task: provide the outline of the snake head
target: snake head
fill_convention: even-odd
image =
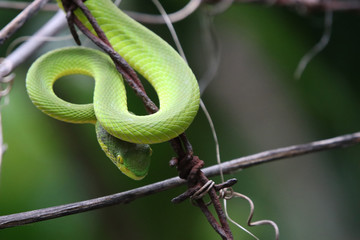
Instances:
[[[98,121],[95,126],[97,138],[100,145],[104,152],[121,171],[123,173],[129,177],[135,180],[140,180],[144,178],[147,174],[150,166],[151,158],[152,151],[149,145],[145,144],[140,144],[130,143],[119,139],[115,137],[110,134],[103,128]]]

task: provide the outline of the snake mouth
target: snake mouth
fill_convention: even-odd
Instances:
[[[131,178],[135,180],[140,180],[144,178],[147,174],[147,173],[144,175],[139,176],[135,174],[130,170],[123,164],[119,164],[118,167],[121,171],[122,173]]]
[[[119,155],[118,155],[115,162],[116,166],[119,168],[122,173],[131,178],[135,180],[140,180],[144,178],[147,174],[147,171],[145,174],[141,175],[137,175],[132,171],[128,168],[126,166],[124,162],[124,159]]]

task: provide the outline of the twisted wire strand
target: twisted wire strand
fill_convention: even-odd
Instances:
[[[12,88],[13,83],[15,76],[15,74],[13,73],[8,74],[10,75],[4,76],[0,76],[0,85],[1,83],[0,90],[0,99],[8,95]],[[5,89],[3,85],[7,85],[5,87]]]
[[[172,23],[178,22],[186,18],[190,15],[196,10],[198,9],[202,2],[202,0],[191,0],[190,2],[181,9],[173,13],[167,14],[166,15],[167,17],[170,21]],[[166,23],[167,20],[165,19],[163,14],[159,15],[156,15],[141,13],[129,11],[126,11],[127,14],[138,21],[151,24],[162,24]]]
[[[8,73],[6,71],[4,72],[0,72],[0,101],[3,100],[5,101],[1,102],[0,103],[0,111],[1,111],[3,107],[9,104],[9,94],[12,88],[14,80],[16,75],[12,72]],[[5,58],[0,58],[0,65],[5,65],[5,69],[9,68],[11,69],[12,68],[11,63]],[[4,151],[0,151],[0,155],[1,154],[5,151],[3,150]],[[0,163],[0,168],[1,166],[1,161]],[[0,133],[2,133],[1,130]]]
[[[219,68],[221,56],[221,49],[218,38],[215,32],[213,21],[215,15],[211,15],[207,9],[203,8],[203,14],[201,14],[201,36],[204,47],[204,54],[206,54],[205,60],[207,66],[201,77],[199,79],[199,86],[201,95],[204,93],[208,86],[215,78],[217,74]]]
[[[215,183],[213,180],[210,180],[205,184],[191,196],[190,195],[190,200],[193,205],[198,206],[197,202],[195,200],[201,199],[214,187]],[[211,199],[209,202],[205,203],[206,206],[208,206],[212,204],[212,203]]]
[[[294,74],[294,78],[297,80],[300,79],[302,74],[309,63],[315,56],[325,49],[325,48],[328,44],[329,43],[332,31],[333,15],[333,11],[331,10],[327,10],[325,11],[324,24],[324,31],[321,38],[317,44],[307,53],[303,56],[298,65]]]
[[[194,199],[194,200],[203,198],[214,185],[216,183],[212,180],[210,180],[205,184],[197,191],[190,197],[190,199]]]
[[[221,1],[220,1],[211,7],[211,15],[217,15],[222,13],[226,11],[226,10],[230,8],[234,1],[235,0],[223,0]]]
[[[231,218],[228,213],[227,208],[227,200],[229,200],[233,197],[228,196],[228,199],[224,198],[223,203],[225,211],[226,216],[229,221],[242,230],[257,240],[259,240],[259,238],[257,237],[252,233],[244,227]]]
[[[250,212],[247,221],[247,225],[251,227],[252,226],[253,226],[266,225],[264,224],[271,225],[274,229],[275,235],[275,239],[278,240],[279,238],[279,229],[277,225],[274,221],[270,220],[266,220],[252,221],[252,220],[254,213],[255,207],[253,201],[247,196],[243,194],[231,190],[231,192],[225,199],[226,202],[227,198],[231,199],[232,197],[236,197],[244,199],[249,202],[250,208]]]

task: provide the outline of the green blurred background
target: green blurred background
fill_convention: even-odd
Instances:
[[[294,80],[293,74],[301,58],[320,39],[323,29],[324,13],[303,14],[298,11],[267,5],[234,4],[230,9],[216,17],[214,22],[218,39],[222,49],[220,66],[217,76],[203,95],[203,99],[211,114],[219,137],[222,161],[228,160],[270,149],[322,139],[357,131],[360,120],[359,104],[360,16],[354,13],[335,13],[331,39],[327,48],[312,60],[300,80]],[[15,71],[16,79],[10,95],[10,103],[1,109],[3,120],[3,133],[8,149],[4,156],[0,179],[0,215],[4,215],[94,198],[119,192],[175,176],[177,172],[167,166],[173,154],[168,143],[154,145],[151,171],[143,181],[134,181],[121,174],[105,156],[96,142],[94,127],[89,125],[73,125],[57,121],[43,114],[32,105],[26,93],[24,81],[26,72],[32,62],[43,53],[54,48],[73,45],[73,40],[49,43]],[[236,177],[239,181],[234,189],[252,198],[255,204],[255,220],[271,219],[279,223],[281,239],[358,239],[360,235],[359,181],[360,177],[360,145],[349,148],[335,150],[284,160],[250,168],[227,177]],[[185,186],[139,199],[131,203],[19,227],[0,230],[0,239],[219,239],[199,210],[188,202],[177,205],[171,204],[170,199],[185,191]],[[190,64],[197,76],[202,76],[207,67],[206,63],[211,54],[204,49],[202,17],[203,11],[198,11],[187,19],[174,24]],[[197,154],[205,161],[207,166],[215,164],[215,150],[210,128],[201,110],[187,133]],[[93,82],[86,78],[78,78],[78,82],[65,79],[56,84],[57,93],[74,102],[91,102]],[[0,56],[4,56],[9,43],[17,37],[30,35],[51,17],[53,13],[41,12],[0,48]],[[229,214],[243,226],[250,210],[245,200],[235,199],[229,202]],[[155,7],[148,1],[124,1],[122,8],[152,13],[156,13]],[[273,230],[267,225],[249,229],[261,239],[273,239]],[[0,24],[1,28],[19,12],[0,8]],[[185,5],[186,1],[162,1],[167,12],[175,11]],[[172,44],[166,26],[148,26]],[[242,231],[231,225],[236,239],[254,239]],[[132,108],[141,109],[138,100]],[[130,94],[130,101],[137,100]]]

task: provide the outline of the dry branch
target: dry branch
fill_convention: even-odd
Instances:
[[[14,33],[31,17],[39,11],[42,7],[42,6],[46,4],[49,0],[36,0],[28,6],[18,15],[0,31],[0,44],[3,44],[6,39],[7,39]]]
[[[32,3],[27,2],[15,1],[17,2],[11,1],[0,1],[0,8],[4,8],[11,9],[20,10],[24,9],[30,5]],[[48,3],[44,5],[43,6],[41,10],[48,11],[56,11],[59,9],[58,4],[54,3]]]
[[[298,9],[311,11],[316,10],[324,11],[328,10],[335,11],[360,11],[360,2],[355,0],[351,0],[345,1],[341,0],[337,1],[335,0],[331,1],[315,0],[295,0],[297,1],[291,0],[233,0],[234,3],[251,3],[268,5],[275,6],[282,6],[294,8]],[[202,1],[211,4],[216,4],[227,0],[204,0]]]
[[[138,198],[150,195],[173,188],[177,187],[186,183],[186,181],[176,177],[169,179],[127,191],[94,199],[68,204],[25,212],[3,216],[0,217],[0,229],[18,226],[60,217],[92,210],[118,204],[123,204],[131,202]],[[360,131],[352,134],[344,135],[333,138],[297,145],[266,151],[229,161],[203,169],[203,171],[207,177],[219,175],[221,168],[224,174],[232,173],[241,169],[280,159],[285,159],[310,153],[337,148],[348,147],[360,142]]]
[[[0,75],[5,76],[9,74],[18,66],[25,61],[38,49],[46,42],[47,37],[55,35],[57,33],[66,26],[66,22],[64,13],[62,11],[58,11],[46,24],[35,33],[33,35],[31,38],[20,46],[8,56],[0,63]]]

